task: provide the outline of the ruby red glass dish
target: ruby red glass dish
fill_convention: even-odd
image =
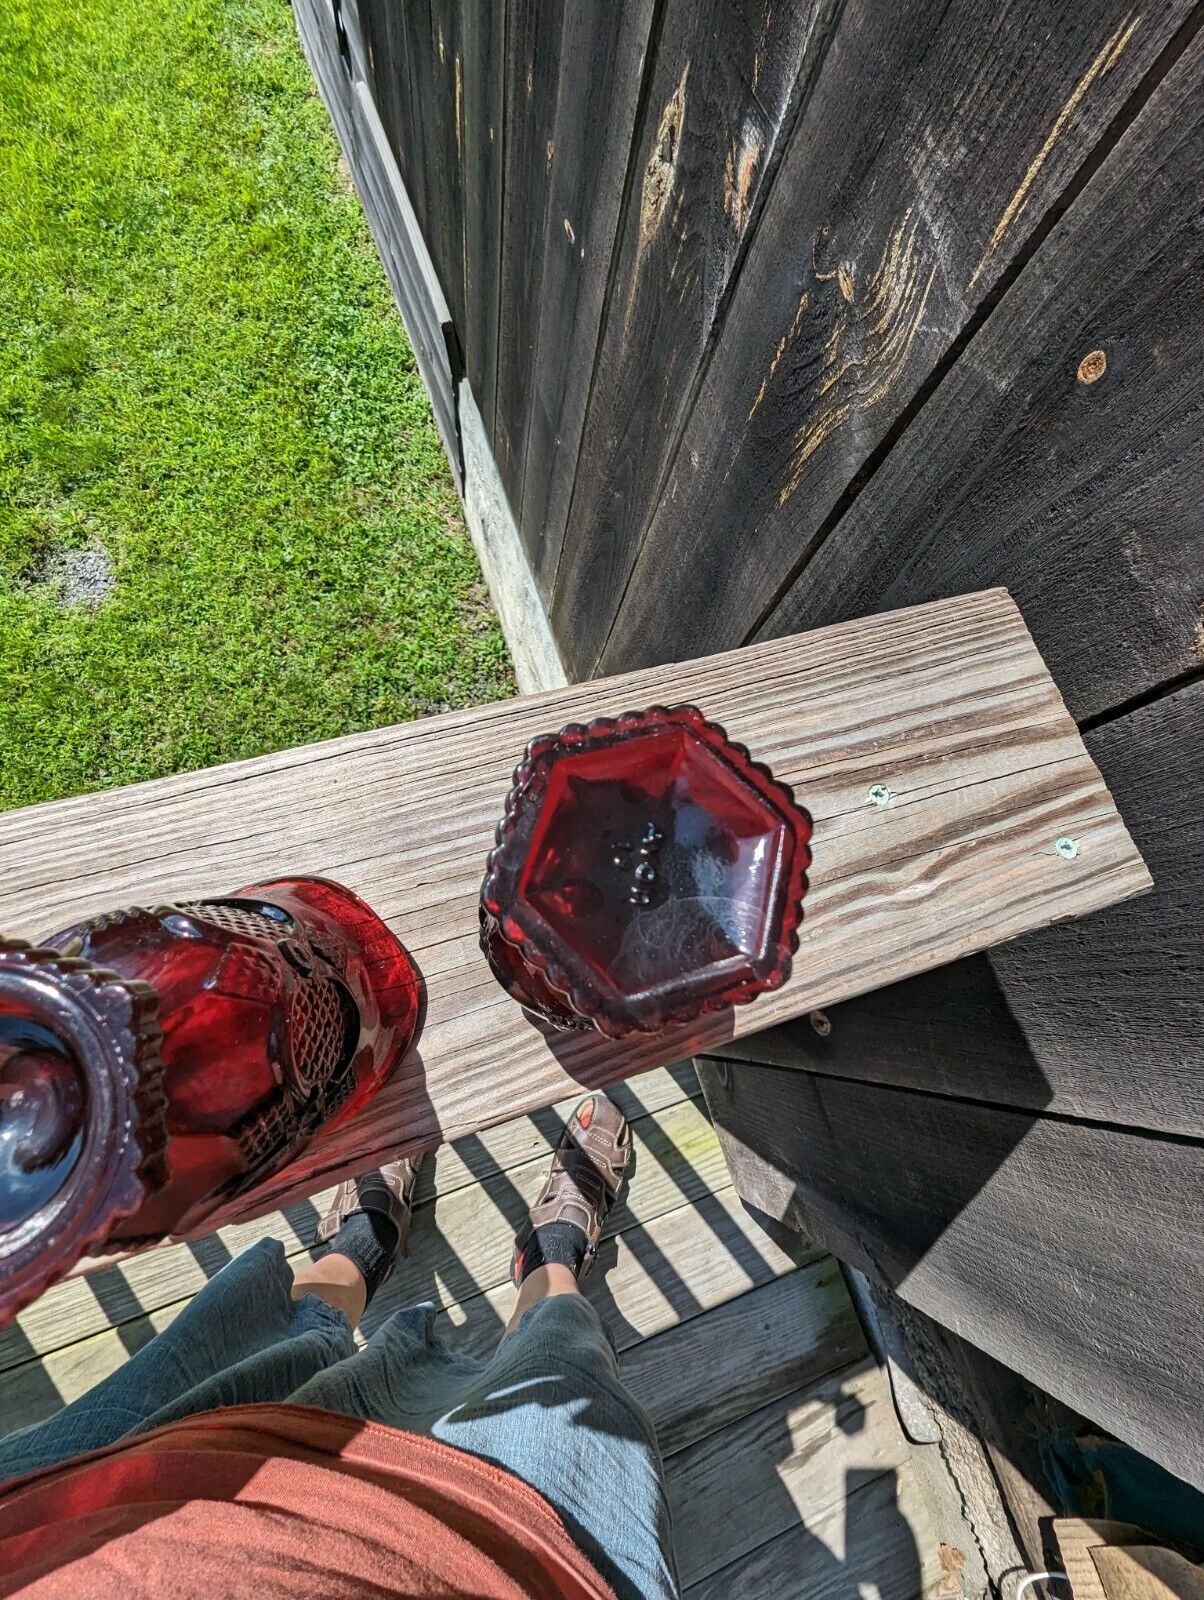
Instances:
[[[797,943],[810,856],[811,821],[785,786],[694,706],[662,707],[570,727],[533,741],[517,771],[481,891],[481,944],[499,981],[520,1003],[560,1028],[594,1028],[611,1037],[651,1031],[751,1000],[785,982]]]
[[[194,1227],[221,1204],[252,1187],[293,1157],[318,1129],[346,1121],[374,1095],[413,1040],[419,1005],[419,979],[403,946],[370,907],[345,887],[313,877],[260,883],[223,898],[107,913],[48,936],[37,949],[0,942],[0,1320],[26,1303],[88,1251],[138,1246]]]

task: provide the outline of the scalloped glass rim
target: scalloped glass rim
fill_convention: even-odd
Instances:
[[[693,705],[658,706],[575,724],[532,740],[514,775],[481,890],[482,946],[496,938],[509,947],[579,1014],[604,1033],[617,1038],[636,1031],[649,1032],[738,1004],[745,1004],[786,982],[798,943],[810,857],[811,819],[784,783]],[[678,726],[707,750],[782,822],[784,845],[766,943],[767,958],[753,975],[734,980],[716,974],[685,975],[669,992],[655,991],[633,998],[601,979],[595,966],[579,958],[528,903],[515,900],[551,769],[566,755],[654,734]],[[520,827],[529,811],[528,827]]]

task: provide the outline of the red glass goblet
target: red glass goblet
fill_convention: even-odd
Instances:
[[[295,1156],[318,1129],[346,1121],[376,1092],[413,1040],[419,1005],[419,978],[403,946],[369,907],[348,889],[319,878],[290,878],[254,885],[230,897],[103,914],[49,936],[40,952],[0,945],[0,1312],[25,1303],[88,1250],[132,1248],[193,1228],[225,1201],[252,1188]],[[69,1200],[86,1218],[67,1239],[54,1221]]]
[[[785,982],[798,941],[812,824],[785,786],[692,705],[648,710],[570,727],[532,741],[515,777],[481,891],[481,943],[496,977],[514,998],[558,1028],[593,1028],[611,1037],[655,1030],[751,1000]]]

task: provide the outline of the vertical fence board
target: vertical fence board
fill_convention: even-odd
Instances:
[[[503,163],[504,76],[507,0],[493,0],[486,6],[478,0],[460,0],[457,102],[461,132],[461,175],[465,313],[460,328],[466,372],[488,436],[492,442],[497,374]]]
[[[1120,913],[1113,908],[1074,927],[1065,923],[999,947],[990,958],[1010,1006],[1047,1076],[1107,1088],[1110,1079],[1121,1080],[1103,1114],[1132,1125],[1159,1123],[1175,1132],[1204,1138],[1204,942],[1201,938],[1200,907],[1204,897],[1204,830],[1200,829],[1199,776],[1204,763],[1204,681],[1197,681],[1096,729],[1086,739],[1154,875],[1154,893]]]
[[[1018,0],[989,10],[973,0],[938,8],[896,0],[876,6],[848,5],[775,182],[665,491],[639,550],[617,553],[577,651],[608,670],[740,644],[788,582],[817,530],[1028,241],[1189,11],[1188,0],[1163,0],[1139,12],[1128,0]],[[619,607],[609,645],[595,635]]]
[[[592,666],[591,644],[608,629],[624,568],[652,511],[736,262],[749,229],[766,174],[772,170],[806,68],[817,15],[831,26],[826,0],[790,0],[771,8],[756,0],[731,5],[724,0],[668,0],[645,114],[638,135],[634,175],[573,492],[572,510],[550,516],[536,565],[537,582],[552,598],[553,625],[567,662],[580,672]]]
[[[426,235],[441,285],[452,313],[454,327],[462,335],[465,323],[464,258],[464,200],[461,160],[463,144],[462,101],[462,76],[458,95],[456,65],[461,52],[459,0],[429,0],[429,30],[424,87],[424,114],[428,139],[422,155],[430,199]]]
[[[494,455],[513,512],[520,508],[526,431],[541,293],[543,229],[547,191],[547,147],[553,131],[559,75],[559,49],[564,17],[564,0],[510,0],[507,19],[505,86],[504,180],[502,222],[502,286],[500,305]]]
[[[538,583],[553,565],[570,500],[627,168],[635,131],[636,106],[654,9],[653,0],[613,0],[611,5],[573,7],[567,12],[561,43],[556,109],[547,146],[547,196],[541,253],[542,269],[520,507],[515,508]]]
[[[1204,43],[1199,35],[1035,255],[846,515],[838,522],[762,630],[762,637],[1003,581],[1010,587],[1073,713],[1089,718],[1198,666],[1204,555],[1204,373],[1198,360],[1182,359],[1204,327],[1204,281],[1200,245],[1204,217]]]

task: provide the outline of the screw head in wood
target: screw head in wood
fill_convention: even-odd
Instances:
[[[889,788],[880,784],[875,784],[868,789],[867,798],[869,803],[882,808],[888,804],[892,796]]]
[[[809,1021],[815,1033],[821,1037],[828,1037],[831,1032],[831,1022],[827,1015],[821,1010],[814,1010],[809,1015]]]
[[[1066,835],[1057,839],[1054,846],[1055,853],[1061,858],[1068,861],[1076,858],[1079,852],[1078,842]]]

